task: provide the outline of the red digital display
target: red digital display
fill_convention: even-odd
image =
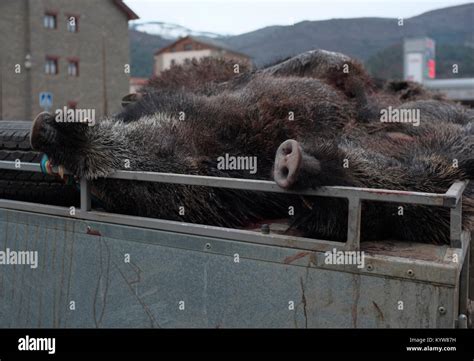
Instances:
[[[434,59],[430,59],[429,61],[428,59],[428,76],[430,79],[434,79],[436,74],[435,68],[436,70],[436,64]]]

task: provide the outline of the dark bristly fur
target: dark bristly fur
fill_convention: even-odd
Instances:
[[[294,206],[293,226],[307,236],[344,241],[347,233],[347,206],[343,200],[305,197],[154,183],[98,179],[111,173],[115,169],[125,169],[126,160],[130,161],[130,170],[137,170],[272,180],[272,168],[277,148],[284,140],[293,139],[299,142],[305,159],[315,158],[315,162],[303,162],[294,188],[318,187],[325,185],[341,185],[444,193],[454,181],[473,178],[473,112],[445,100],[437,100],[422,88],[411,84],[389,84],[381,90],[375,86],[360,64],[341,54],[317,50],[303,54],[271,67],[241,74],[221,83],[206,83],[204,92],[195,87],[198,81],[192,77],[193,85],[190,89],[163,86],[159,89],[148,88],[143,98],[113,118],[100,121],[93,127],[75,124],[58,124],[51,117],[38,125],[33,141],[35,147],[49,155],[55,164],[61,164],[76,174],[93,180],[93,191],[108,211],[229,227],[242,227],[252,222],[273,218],[287,218],[289,206]],[[440,244],[449,241],[449,211],[440,208],[404,205],[404,216],[397,215],[399,204],[363,203],[362,240],[396,239]],[[388,106],[420,110],[420,127],[405,123],[380,123],[379,111]],[[232,156],[257,156],[258,172],[251,175],[248,170],[223,170],[217,168],[217,158],[227,153]],[[474,213],[473,186],[466,190],[463,206],[463,223],[465,228],[472,228]],[[343,73],[344,64],[349,64],[349,73]],[[184,207],[185,215],[180,215],[178,207]],[[289,112],[294,113],[294,120],[289,120]],[[455,158],[459,166],[453,166]]]

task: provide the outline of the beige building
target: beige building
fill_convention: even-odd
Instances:
[[[0,98],[0,119],[19,119],[28,120],[44,109],[54,110],[66,106],[73,108],[94,109],[97,116],[114,113],[120,109],[121,98],[129,91],[129,50],[128,21],[139,17],[120,0],[0,0]]]
[[[181,64],[187,59],[198,59],[206,57],[219,57],[237,60],[243,63],[251,65],[251,59],[247,55],[231,50],[225,45],[215,40],[206,38],[206,39],[191,36],[187,36],[157,51],[154,56],[154,75],[158,75],[163,71],[168,69],[172,66]]]

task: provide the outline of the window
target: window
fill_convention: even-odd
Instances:
[[[79,64],[78,60],[69,60],[68,65],[68,75],[71,76],[75,77],[79,76]]]
[[[72,15],[71,15],[67,17],[67,31],[73,33],[77,33],[78,31],[78,20],[79,20],[78,16]]]
[[[45,74],[53,75],[58,74],[58,59],[55,57],[48,57],[46,58],[45,67]]]
[[[187,44],[184,45],[184,50],[187,51],[192,50],[193,48],[193,44],[191,43]]]
[[[44,28],[51,29],[56,29],[57,27],[57,19],[56,14],[51,13],[47,13],[44,15],[43,22]]]
[[[175,66],[176,64],[175,60],[173,58],[170,63],[171,66]]]

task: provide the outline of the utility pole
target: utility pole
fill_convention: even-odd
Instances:
[[[24,98],[25,105],[24,116],[24,120],[33,120],[33,116],[32,97],[32,81],[31,70],[26,66],[24,61],[21,65],[22,69],[22,72],[25,71],[25,91]],[[26,58],[31,52],[31,39],[30,16],[31,18],[30,9],[30,0],[26,0],[25,32],[25,61],[30,59]]]
[[[102,80],[103,90],[102,88],[103,98],[103,115],[106,116],[108,115],[108,106],[107,81],[107,76],[106,71],[107,73],[106,60],[106,55],[105,38],[105,34],[106,33],[102,32],[102,71],[103,75]]]
[[[3,120],[3,55],[0,54],[0,120]]]

